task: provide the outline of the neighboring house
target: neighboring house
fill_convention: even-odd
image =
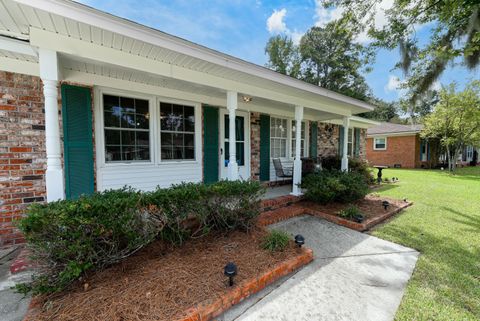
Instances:
[[[434,139],[422,139],[419,134],[424,126],[420,124],[414,125],[407,125],[388,123],[382,123],[378,125],[371,127],[367,130],[366,155],[366,159],[372,166],[379,165],[402,168],[433,168],[440,164],[447,164],[447,159],[442,150],[439,141]],[[459,156],[457,161],[458,165],[471,165],[475,155],[478,164],[478,149],[468,145]]]
[[[341,154],[343,170],[348,168],[348,156],[365,157],[366,129],[376,123],[353,115],[373,110],[371,105],[275,72],[265,68],[74,2],[53,0],[20,1],[0,0],[0,55],[0,246],[22,242],[22,237],[14,228],[12,222],[23,214],[24,209],[33,202],[54,201],[127,185],[145,191],[182,182],[213,182],[222,179],[252,179],[267,182],[276,180],[272,157],[295,163],[292,193],[298,196],[302,171],[301,158]]]
[[[430,168],[437,165],[439,157],[439,146],[437,142],[429,141],[421,138],[420,133],[423,127],[422,125],[407,125],[388,123],[382,123],[382,124],[372,127],[367,130],[366,156],[368,161],[371,165],[383,165],[392,167],[411,168]]]

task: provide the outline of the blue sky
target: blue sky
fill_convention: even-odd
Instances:
[[[270,36],[279,33],[287,34],[296,40],[313,25],[326,23],[340,14],[340,10],[324,10],[319,4],[320,0],[289,0],[285,1],[249,0],[131,0],[78,0],[81,2],[96,8],[137,22],[260,65],[264,65],[267,60],[264,50],[265,44]],[[398,60],[398,52],[382,50],[378,54],[371,73],[365,75],[368,83],[376,96],[389,101],[396,100],[402,92],[395,88],[402,73],[398,70],[393,70],[395,64]],[[480,71],[470,72],[461,67],[457,66],[448,68],[436,86],[445,85],[455,81],[462,87],[470,79],[474,77],[479,78]],[[428,39],[429,31],[428,27],[417,32],[418,37],[422,40]],[[385,21],[381,10],[377,10],[376,23],[380,25]],[[387,6],[392,0],[385,0],[383,5]],[[369,41],[366,38],[358,41]]]

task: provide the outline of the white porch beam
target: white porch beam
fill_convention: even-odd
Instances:
[[[34,62],[25,61],[3,57],[0,57],[0,69],[3,71],[18,73],[34,76],[39,76],[39,64]]]
[[[238,165],[236,159],[236,132],[235,128],[236,122],[236,111],[238,107],[238,93],[233,91],[227,91],[227,107],[229,114],[229,152],[228,175],[228,180],[238,180],[239,178]]]
[[[0,49],[17,53],[32,56],[37,57],[37,53],[35,49],[27,43],[26,42],[0,36]]]
[[[40,76],[42,80],[43,84],[45,115],[46,152],[47,156],[46,184],[47,202],[50,202],[65,199],[64,176],[61,157],[61,149],[59,125],[58,100],[58,60],[57,53],[53,51],[43,49],[39,49]]]
[[[111,48],[109,48],[36,28],[30,28],[30,41],[33,46],[46,46],[51,50],[75,56],[82,58],[150,73],[182,80],[193,83],[219,88],[226,91],[232,91],[241,92],[249,95],[294,105],[300,105],[317,110],[323,111],[343,116],[350,116],[351,112],[348,108],[337,106],[335,102],[325,97],[326,102],[314,101],[297,96],[286,95],[280,92],[232,80],[159,61],[150,59]]]
[[[348,117],[344,117],[343,120],[343,150],[341,162],[341,170],[344,171],[348,171],[348,137],[350,122],[350,118]]]
[[[302,172],[301,149],[301,139],[302,123],[304,111],[304,106],[295,106],[295,120],[296,124],[295,151],[294,167],[293,178],[292,190],[291,194],[296,196],[300,196],[302,194],[301,189],[299,185],[301,184]]]

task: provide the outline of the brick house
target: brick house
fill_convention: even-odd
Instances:
[[[74,198],[80,195],[128,185],[143,191],[182,182],[211,182],[223,179],[254,179],[267,182],[276,180],[272,159],[277,158],[294,164],[292,195],[298,195],[302,172],[301,158],[337,154],[342,156],[342,169],[348,169],[348,156],[365,158],[366,129],[376,123],[354,115],[374,109],[371,105],[280,74],[265,68],[74,2],[53,0],[24,1],[0,0],[0,10],[9,14],[0,17],[0,247],[22,242],[22,237],[15,229],[13,223],[31,203]]]
[[[422,125],[407,125],[388,123],[382,123],[382,124],[372,127],[367,130],[366,152],[366,158],[371,165],[383,165],[391,167],[412,168],[431,168],[437,165],[440,157],[440,150],[438,142],[430,140],[425,140],[420,137],[420,133],[423,127]]]

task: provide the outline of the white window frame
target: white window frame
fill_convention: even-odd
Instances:
[[[167,97],[140,93],[106,87],[94,86],[94,116],[96,164],[97,168],[123,167],[127,166],[130,167],[143,168],[181,163],[182,164],[199,164],[202,160],[202,134],[201,103]],[[148,100],[149,104],[149,112],[150,116],[149,121],[150,161],[124,161],[106,162],[105,157],[105,138],[104,127],[103,104],[103,94]],[[160,102],[171,103],[175,104],[193,106],[195,119],[194,149],[195,160],[161,160],[161,143],[160,120]]]
[[[308,133],[309,128],[308,123],[310,123],[306,120],[302,120],[302,127],[304,131],[304,138],[301,138],[301,141],[303,141],[304,150],[301,154],[302,157],[307,157],[308,155],[308,148],[307,144],[309,136]],[[289,154],[291,159],[295,158],[295,152],[296,152],[293,145],[295,138],[293,134],[293,127],[296,126],[296,120],[292,119],[290,122],[290,126],[289,133],[290,133],[289,138],[290,143],[289,146],[290,153]]]
[[[376,150],[380,151],[385,150],[387,150],[387,137],[374,137],[373,140],[373,149]],[[376,143],[377,139],[384,139],[385,143],[384,142],[385,147],[383,148],[377,148],[376,145],[377,145]]]
[[[158,142],[156,146],[157,151],[158,163],[197,163],[202,156],[198,153],[198,149],[202,149],[201,144],[201,140],[199,143],[197,139],[201,139],[201,126],[202,128],[201,119],[201,104],[178,100],[169,98],[157,97],[156,105],[157,109],[158,134],[157,132]],[[189,106],[194,108],[194,117],[195,121],[194,136],[194,159],[167,159],[163,160],[161,157],[161,118],[160,107],[161,103],[168,103],[180,105],[184,105]]]
[[[279,156],[278,158],[289,158],[289,152],[291,148],[290,143],[289,145],[289,140],[291,140],[291,136],[290,131],[288,124],[289,124],[289,119],[284,117],[275,116],[271,116],[270,119],[270,125],[269,129],[270,133],[270,159],[277,158],[278,157],[276,155],[275,158],[272,154],[272,147],[273,149],[272,143],[272,139],[276,139],[285,140],[285,156]],[[272,123],[273,119],[279,119],[283,121],[281,122],[285,121],[286,128],[285,129],[286,133],[286,137],[281,137],[273,136],[271,135]]]

